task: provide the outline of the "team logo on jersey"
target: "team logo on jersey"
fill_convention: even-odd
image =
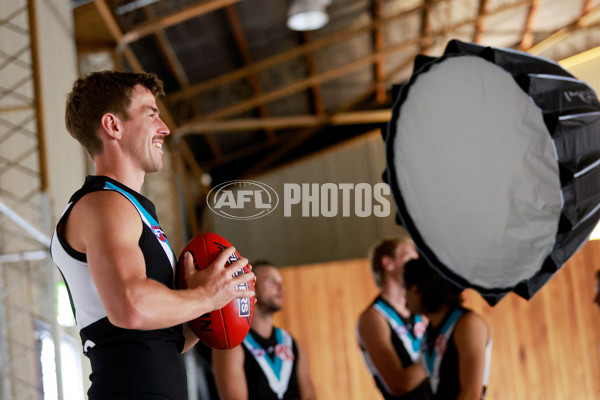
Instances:
[[[416,337],[421,338],[423,337],[426,330],[426,326],[424,322],[420,321],[415,322],[414,331]]]
[[[260,357],[264,357],[266,352],[265,351],[264,349],[260,348],[251,348],[250,350],[253,355],[253,356],[258,358]]]
[[[398,325],[394,327],[394,329],[395,333],[399,336],[403,336],[407,335],[408,331],[408,330],[405,326],[401,325]]]
[[[166,242],[166,236],[160,227],[161,226],[157,226],[153,225],[151,227],[153,232],[159,241]]]
[[[96,345],[93,341],[89,340],[86,340],[83,346],[83,354],[87,356],[90,349],[92,349]]]
[[[290,361],[294,360],[294,355],[291,347],[287,345],[283,344],[277,344],[275,348],[275,352],[278,358],[279,358],[285,361]]]
[[[435,350],[437,354],[444,354],[447,348],[448,339],[449,339],[447,335],[445,334],[440,334],[437,338],[434,345]]]

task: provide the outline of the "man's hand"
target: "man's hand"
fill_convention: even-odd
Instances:
[[[252,290],[241,290],[237,287],[255,279],[254,273],[250,272],[233,277],[234,273],[244,268],[248,263],[247,258],[242,258],[226,266],[226,264],[231,256],[235,251],[235,247],[228,247],[222,251],[214,261],[207,267],[199,271],[195,269],[191,253],[186,252],[183,256],[185,278],[188,288],[193,290],[197,295],[206,298],[211,303],[211,308],[215,310],[220,309],[236,298],[252,297],[256,293]]]

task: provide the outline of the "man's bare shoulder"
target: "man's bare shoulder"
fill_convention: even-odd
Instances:
[[[67,241],[75,250],[85,253],[89,242],[99,236],[105,236],[117,237],[123,235],[141,235],[141,221],[133,204],[123,195],[115,191],[95,191],[85,195],[73,206],[64,228],[64,235]]]
[[[388,325],[385,317],[371,306],[368,306],[360,315],[358,321],[358,327],[359,333],[363,336],[370,332],[374,332],[388,329]]]
[[[455,328],[455,343],[459,346],[469,346],[474,343],[481,343],[485,344],[490,338],[490,334],[488,325],[485,319],[477,313],[471,311],[462,315],[458,321]]]

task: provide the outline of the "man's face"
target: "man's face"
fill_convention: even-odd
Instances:
[[[419,257],[417,252],[412,241],[405,242],[399,243],[396,249],[394,257],[394,263],[396,267],[402,269],[405,264],[409,261],[413,259],[417,259]]]
[[[266,265],[257,268],[252,271],[256,274],[255,292],[257,301],[256,306],[260,308],[267,313],[273,313],[282,309],[283,305],[283,294],[284,290],[282,277],[276,267]]]
[[[141,169],[146,173],[159,171],[163,165],[163,146],[165,137],[170,133],[168,128],[160,118],[158,109],[154,95],[148,89],[141,85],[137,85],[132,94],[132,98],[130,106],[128,110],[129,119],[121,119],[123,129],[122,144],[124,152],[128,154]]]
[[[416,285],[412,285],[406,288],[406,306],[412,314],[422,314],[421,295],[420,291]]]

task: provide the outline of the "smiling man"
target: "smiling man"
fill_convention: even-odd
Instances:
[[[248,264],[245,258],[225,267],[226,260],[235,250],[227,248],[206,270],[195,271],[190,253],[184,255],[186,279],[190,290],[176,290],[173,286],[175,257],[167,239],[160,227],[153,203],[139,193],[147,173],[159,171],[163,165],[163,145],[169,130],[159,116],[156,97],[164,95],[162,83],[155,75],[104,71],[77,80],[67,100],[65,120],[68,131],[90,154],[96,167],[96,175],[87,177],[82,187],[72,196],[52,238],[51,253],[67,284],[85,354],[89,357],[92,369],[89,398],[93,400],[156,399],[187,399],[186,375],[180,354],[195,344],[197,340],[185,323],[213,310],[220,309],[236,297],[251,297],[255,292],[235,289],[252,278],[253,272],[233,278],[231,271],[236,271]]]

